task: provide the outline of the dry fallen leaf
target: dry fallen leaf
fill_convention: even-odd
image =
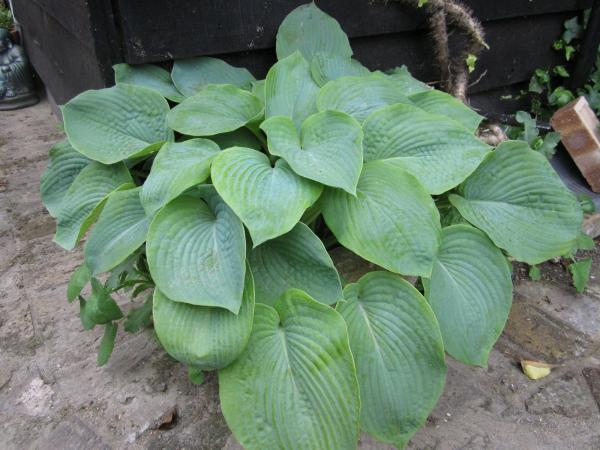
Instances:
[[[525,375],[529,378],[533,380],[537,380],[545,377],[550,374],[552,368],[557,366],[537,361],[527,360],[521,360],[521,366]]]

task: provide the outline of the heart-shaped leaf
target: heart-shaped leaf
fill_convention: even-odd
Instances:
[[[149,220],[140,202],[140,187],[123,191],[115,192],[110,195],[100,215],[98,222],[93,229],[85,245],[84,252],[86,264],[93,275],[111,270],[123,261],[139,247],[144,243],[149,225]]]
[[[199,306],[170,300],[157,288],[154,293],[153,310],[154,328],[158,338],[165,349],[172,357],[189,366],[203,370],[211,370],[223,368],[235,360],[244,349],[248,341],[252,327],[254,308],[254,289],[251,272],[246,269],[244,288],[241,306],[237,315],[225,309],[207,306]]]
[[[405,65],[403,65],[392,70],[387,76],[391,81],[393,81],[402,94],[409,96],[418,93],[432,91],[431,87],[413,77]]]
[[[276,160],[273,168],[266,154],[247,148],[235,147],[221,152],[214,160],[211,172],[213,184],[221,196],[248,228],[255,247],[265,241],[287,233],[298,223],[304,211],[316,201],[322,192],[322,186],[314,182],[298,176],[283,159]]]
[[[41,177],[40,186],[41,199],[51,216],[56,217],[59,213],[64,196],[70,186],[81,170],[89,164],[91,160],[72,148],[68,141],[65,140],[51,147],[49,154],[50,158],[50,162],[47,168]]]
[[[171,75],[167,70],[152,64],[146,64],[134,66],[123,63],[114,65],[113,69],[115,73],[115,81],[118,85],[123,83],[137,85],[149,88],[158,92],[166,98],[174,102],[180,102],[185,98],[175,87],[171,79]]]
[[[341,316],[331,308],[313,300],[301,291],[291,290],[273,307],[261,304],[256,305],[253,330],[245,351],[233,364],[219,372],[219,390],[222,410],[228,424],[238,441],[248,450],[295,448],[318,449],[355,449],[358,440],[360,405],[359,394],[354,365],[348,342],[346,326]]]
[[[564,185],[554,170],[543,155],[530,149],[526,143],[521,141],[506,141],[495,150],[460,187],[460,195],[449,195],[450,201],[468,221],[485,232],[497,246],[505,250],[516,259],[533,265],[568,252],[577,236],[583,219],[581,209],[576,198]]]
[[[81,170],[66,192],[57,216],[57,228],[54,241],[67,250],[73,249],[86,231],[95,220],[100,212],[106,199],[112,192],[122,189],[133,187],[131,176],[125,165],[121,163],[110,166],[104,165],[97,162],[92,162]]]
[[[157,287],[171,300],[201,306],[215,306],[224,308],[237,314],[241,304],[245,270],[245,258],[246,246],[243,225],[227,205],[219,197],[211,186],[205,185],[192,192],[184,194],[169,203],[157,213],[152,222],[147,237],[146,249],[149,268]]]
[[[298,51],[272,65],[267,75],[265,83],[265,118],[282,115],[290,117],[299,129],[305,118],[317,111],[315,101],[319,88],[311,77],[309,64]]]
[[[112,164],[128,158],[139,156],[155,151],[164,141],[173,141],[173,132],[168,129],[166,119],[169,109],[169,105],[163,96],[157,92],[148,88],[129,84],[119,84],[110,88],[86,91],[72,99],[62,107],[65,131],[72,146],[78,151],[91,159],[107,164]]]
[[[329,186],[341,188],[350,193],[354,194],[362,166],[362,141],[363,133],[360,125],[356,120],[344,113],[333,111],[326,111],[309,116],[303,123],[299,133],[290,117],[275,116],[262,123],[261,127],[267,136],[270,153],[284,158],[295,172],[304,177]]]
[[[358,61],[349,57],[324,53],[316,53],[312,59],[310,64],[311,74],[318,86],[323,86],[328,82],[346,76],[362,76],[369,75],[370,71]]]
[[[356,197],[337,189],[327,189],[321,200],[324,218],[327,224],[340,243],[360,256],[391,271],[408,275],[429,276],[440,239],[440,228],[439,214],[432,199],[421,185],[412,175],[400,168],[383,161],[373,161],[364,165],[358,184]]]
[[[441,245],[429,280],[424,280],[427,298],[438,319],[442,333],[446,351],[456,359],[466,364],[486,366],[490,350],[504,328],[512,302],[512,283],[510,270],[506,259],[500,250],[480,231],[468,225],[456,225],[442,229]]]
[[[344,289],[345,302],[338,303],[337,309],[347,322],[351,349],[355,360],[361,397],[361,426],[363,430],[381,440],[402,448],[424,423],[443,392],[446,370],[442,338],[435,316],[423,296],[409,283],[398,276],[387,272],[371,272],[362,277],[357,283],[347,285]]]
[[[474,111],[462,102],[454,97],[444,92],[433,89],[410,95],[409,99],[418,107],[430,113],[446,116],[463,125],[472,135],[476,131],[484,117]]]
[[[343,77],[328,83],[319,91],[316,102],[319,111],[334,110],[347,113],[361,123],[373,112],[385,106],[400,103],[411,104],[410,100],[399,90],[395,83],[382,74],[375,73],[368,76],[355,76]]]
[[[184,96],[189,97],[195,95],[208,85],[213,84],[228,84],[236,86],[240,88],[249,88],[251,84],[255,79],[247,69],[232,66],[220,59],[209,57],[196,57],[194,58],[182,59],[175,61],[171,75],[173,82],[176,87]]]
[[[365,135],[364,140],[364,161],[387,160],[403,168],[415,176],[431,194],[441,194],[456,186],[474,171],[491,148],[485,144],[458,123],[446,117],[428,113],[419,108],[404,104],[396,104],[381,109],[369,116],[363,126]]]
[[[276,50],[278,59],[280,60],[292,54],[296,51],[300,51],[305,58],[310,61],[316,53],[320,52],[336,56],[349,57],[353,54],[347,37],[336,20],[319,9],[313,2],[298,7],[288,14],[279,27],[276,39]]]
[[[170,201],[175,198],[187,189],[203,182],[210,176],[210,167],[212,160],[219,151],[219,146],[210,140],[197,138],[177,143],[165,143],[153,161],[150,173],[143,186],[140,196],[142,204],[148,215],[152,215]]]
[[[320,239],[304,223],[298,223],[292,230],[284,235],[266,242],[255,248],[250,253],[248,258],[255,280],[257,301],[272,306],[280,296],[289,289],[294,288],[302,290],[318,301],[327,304],[332,304],[339,301],[342,295],[340,279],[331,259]]]
[[[248,92],[231,85],[209,85],[193,96],[188,98],[171,110],[168,115],[168,123],[171,128],[181,133],[193,136],[209,136],[235,130],[245,125],[253,119],[262,114],[263,106],[259,98]]]

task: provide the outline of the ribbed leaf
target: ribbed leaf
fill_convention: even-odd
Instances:
[[[262,123],[261,127],[268,137],[269,153],[284,158],[295,172],[304,177],[329,186],[341,188],[350,193],[354,194],[362,166],[362,140],[363,134],[360,124],[354,119],[346,114],[335,111],[326,111],[309,116],[303,123],[299,133],[290,117],[275,116]]]
[[[444,116],[431,114],[411,105],[397,104],[380,109],[369,116],[364,124],[364,161],[386,160],[405,169],[416,177],[430,194],[441,194],[456,186],[474,171],[491,148],[485,144],[458,123]]]
[[[486,366],[490,350],[504,328],[512,302],[512,283],[510,270],[503,254],[482,232],[468,225],[455,225],[443,229],[441,246],[435,262],[430,280],[424,282],[427,298],[439,322],[446,350],[453,357],[466,364]]]
[[[358,61],[349,57],[324,53],[318,53],[313,56],[310,64],[311,74],[318,86],[323,86],[328,82],[346,76],[363,76],[367,75],[371,72]]]
[[[263,105],[259,98],[246,91],[231,85],[210,85],[201,90],[198,94],[188,98],[171,110],[168,115],[168,123],[171,128],[181,133],[193,136],[209,136],[235,130],[243,126],[262,113]]]
[[[64,195],[63,204],[57,216],[57,228],[54,241],[67,250],[73,249],[88,228],[95,220],[101,210],[108,195],[115,191],[133,186],[131,177],[125,165],[121,163],[110,166],[103,165],[97,162],[92,162],[79,173]]]
[[[139,247],[144,243],[149,225],[149,220],[140,202],[140,187],[114,193],[110,195],[100,215],[98,222],[93,229],[85,245],[84,252],[86,264],[93,275],[111,270],[123,261]]]
[[[267,75],[265,83],[265,118],[282,115],[290,117],[299,129],[305,118],[317,111],[315,103],[317,93],[319,88],[311,77],[309,64],[300,53],[296,52],[281,60],[271,67]]]
[[[332,110],[344,112],[352,116],[361,123],[373,112],[385,106],[397,103],[411,103],[394,82],[381,74],[372,74],[368,76],[354,77],[343,77],[328,83],[319,91],[316,102],[319,111]]]
[[[144,87],[127,84],[120,84],[110,88],[86,91],[71,100],[62,107],[65,131],[72,146],[87,157],[106,164],[112,164],[126,159],[155,151],[165,141],[173,141],[173,132],[168,129],[166,119],[169,108],[167,101],[158,92]]]
[[[140,196],[141,202],[148,215],[152,215],[170,201],[189,188],[205,181],[210,175],[210,167],[212,160],[220,150],[216,143],[206,139],[192,139],[178,143],[165,143],[154,159],[150,173],[143,186]]]
[[[418,80],[412,76],[405,65],[396,68],[387,75],[390,80],[393,81],[401,93],[407,96],[422,92],[427,92],[433,90],[428,85]]]
[[[235,147],[221,152],[214,160],[211,172],[213,184],[221,196],[248,228],[255,247],[265,241],[287,233],[298,223],[304,211],[316,201],[321,194],[322,188],[319,184],[296,175],[283,159],[276,160],[273,168],[266,154],[247,148]]]
[[[381,440],[402,448],[426,420],[442,393],[446,371],[442,339],[436,318],[422,295],[409,283],[398,276],[387,272],[371,272],[364,276],[356,283],[347,285],[344,289],[345,302],[339,303],[337,309],[347,322],[351,349],[356,365],[362,403],[361,412],[361,426],[363,430]]]
[[[253,330],[246,350],[232,365],[219,372],[220,397],[223,414],[236,439],[248,450],[285,449],[303,449],[320,450],[327,449],[346,450],[355,449],[358,437],[360,401],[354,365],[348,342],[348,334],[342,317],[332,309],[313,300],[301,291],[291,290],[273,307],[261,304],[256,305]]]
[[[154,295],[153,312],[154,328],[158,338],[165,349],[172,357],[183,363],[196,369],[211,370],[223,368],[235,360],[245,348],[251,332],[254,312],[254,289],[251,272],[246,270],[244,289],[241,306],[237,315],[225,309],[207,306],[199,306],[172,301],[156,288]]]
[[[157,213],[152,222],[147,237],[146,251],[150,271],[157,287],[171,300],[196,305],[222,307],[237,314],[241,304],[244,281],[246,244],[243,225],[231,210],[216,193],[212,186],[202,186],[196,191],[184,194],[169,203]]]
[[[454,97],[444,92],[437,90],[431,89],[410,96],[409,99],[417,106],[430,113],[446,116],[456,121],[464,126],[472,135],[476,131],[483,119],[484,118],[462,102]]]
[[[134,66],[123,63],[114,65],[113,69],[115,73],[115,82],[118,84],[130,84],[142,86],[156,91],[166,98],[174,102],[180,102],[185,98],[175,87],[171,78],[171,74],[167,70],[152,64],[146,64]]]
[[[356,197],[336,189],[327,189],[321,200],[325,221],[340,243],[360,256],[391,271],[408,275],[429,276],[440,239],[440,229],[439,214],[432,199],[416,179],[406,171],[382,161],[373,161],[364,165],[358,184]]]
[[[85,167],[92,161],[72,148],[68,141],[65,140],[51,147],[49,154],[50,158],[50,162],[47,168],[42,175],[40,183],[40,190],[42,202],[47,209],[51,216],[56,217],[60,210],[63,198],[71,184],[84,167]]]
[[[230,132],[211,136],[209,139],[213,141],[223,150],[233,147],[245,147],[257,150],[261,150],[262,146],[261,142],[256,137],[246,126]]]
[[[219,59],[210,57],[197,57],[195,58],[183,59],[175,61],[171,75],[174,84],[179,91],[186,97],[192,96],[199,92],[205,87],[210,84],[230,84],[242,88],[249,88],[251,84],[255,79],[247,69],[235,67]]]
[[[284,235],[264,243],[252,250],[248,258],[255,281],[257,302],[263,303],[272,306],[280,296],[289,289],[294,288],[304,291],[317,301],[327,304],[332,304],[340,300],[342,295],[340,279],[331,259],[320,239],[304,223],[298,223],[291,231]]]
[[[336,20],[319,9],[313,2],[298,7],[286,16],[279,28],[276,39],[276,50],[279,61],[299,50],[305,58],[310,61],[317,52],[346,57],[350,57],[352,53],[348,38]]]
[[[564,185],[554,170],[543,155],[530,149],[524,141],[507,141],[500,145],[461,186],[459,195],[450,195],[450,201],[468,221],[485,232],[497,246],[505,250],[516,259],[531,264],[537,264],[552,257],[562,255],[568,252],[577,236],[582,223],[582,212],[576,198]]]

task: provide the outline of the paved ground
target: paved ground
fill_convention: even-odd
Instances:
[[[54,224],[41,205],[38,194],[38,180],[47,163],[47,149],[62,136],[59,126],[45,103],[21,111],[0,113],[0,370],[0,449],[81,449],[138,448],[239,449],[231,437],[220,411],[215,377],[209,376],[206,384],[200,387],[189,385],[184,369],[156,346],[151,330],[135,335],[119,334],[112,359],[104,368],[96,368],[96,351],[101,331],[83,332],[78,316],[78,307],[65,302],[65,288],[69,275],[82,259],[79,251],[67,253],[51,242]],[[508,326],[493,352],[488,369],[465,367],[451,360],[445,393],[426,425],[408,446],[412,449],[600,449],[600,258],[595,251],[594,279],[585,295],[576,295],[560,263],[544,265],[544,279],[536,284],[525,279],[524,271],[517,267],[515,300]],[[523,357],[559,364],[549,377],[535,382],[524,377],[517,363]],[[347,279],[363,269],[345,254],[337,254],[336,258]],[[383,449],[388,448],[364,437],[360,449]],[[129,300],[121,299],[127,309]]]

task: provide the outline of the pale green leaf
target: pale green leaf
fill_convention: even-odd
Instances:
[[[140,200],[147,214],[151,216],[166,204],[189,188],[205,181],[210,175],[210,166],[213,159],[219,151],[219,146],[210,140],[198,138],[176,143],[165,143],[154,159],[150,173],[143,186],[140,195]]]
[[[157,289],[155,290],[153,312],[154,328],[159,340],[167,352],[174,358],[183,363],[196,369],[209,370],[219,369],[228,365],[238,357],[244,349],[248,341],[252,327],[254,308],[254,287],[250,270],[246,270],[243,296],[241,300],[241,306],[237,314],[222,308],[207,306],[200,306],[172,301]]]
[[[279,27],[276,39],[276,50],[279,61],[299,50],[305,58],[310,61],[316,53],[322,53],[349,57],[353,54],[348,39],[336,20],[318,8],[313,2],[298,7],[288,14]]]
[[[458,123],[446,117],[428,113],[419,108],[405,104],[396,104],[381,109],[369,116],[363,125],[364,133],[364,161],[386,160],[403,168],[416,177],[430,194],[441,194],[456,186],[463,181],[477,168],[491,148]]]
[[[327,189],[321,200],[324,218],[328,226],[341,244],[363,258],[393,272],[409,275],[422,276],[429,276],[440,239],[440,220],[438,211],[432,199],[418,181],[412,175],[400,168],[383,161],[373,161],[364,165],[358,184],[356,197],[337,189]]]
[[[91,279],[92,292],[87,301],[80,297],[80,317],[85,329],[90,330],[96,325],[101,325],[106,324],[114,320],[120,320],[123,316],[121,310],[106,288],[95,278]]]
[[[81,170],[89,164],[91,160],[72,148],[68,141],[66,140],[59,142],[51,148],[49,153],[50,159],[50,163],[42,175],[40,182],[40,190],[42,202],[47,209],[51,216],[56,217],[59,213],[64,196],[70,186]]]
[[[242,88],[249,88],[251,84],[255,79],[247,69],[232,66],[220,59],[209,57],[197,57],[195,58],[183,59],[175,61],[171,75],[174,84],[179,91],[186,97],[192,96],[199,92],[208,85],[213,84],[230,84]]]
[[[105,365],[108,361],[112,353],[118,328],[118,324],[114,322],[110,322],[105,325],[105,329],[103,337],[102,337],[97,357],[97,365],[101,366]]]
[[[91,232],[84,248],[85,261],[93,275],[109,271],[122,262],[145,242],[150,220],[146,215],[140,201],[140,188],[138,188],[115,192],[110,195],[100,215],[97,223]]]
[[[526,143],[521,141],[506,141],[497,148],[460,187],[460,195],[449,195],[450,201],[468,221],[485,232],[497,246],[505,250],[516,259],[531,264],[537,264],[555,256],[566,254],[576,239],[582,223],[582,212],[576,198],[564,185],[559,177],[543,155],[530,149]]]
[[[79,296],[86,285],[90,282],[91,278],[91,274],[89,269],[84,263],[75,270],[71,275],[67,288],[67,299],[70,304]]]
[[[133,66],[125,63],[113,65],[115,76],[115,83],[120,84],[124,83],[142,86],[156,91],[166,98],[177,103],[182,101],[184,97],[175,87],[171,78],[171,74],[167,70],[152,64],[145,64]]]
[[[237,314],[241,304],[244,281],[246,245],[243,225],[231,210],[216,193],[211,186],[206,185],[182,195],[169,203],[156,214],[148,231],[146,247],[149,268],[156,286],[171,300],[196,305],[222,307]]]
[[[273,307],[261,304],[256,305],[253,330],[245,351],[233,364],[219,372],[219,389],[222,411],[229,426],[238,441],[248,450],[285,449],[320,449],[352,450],[356,448],[358,438],[360,406],[359,393],[352,355],[350,351],[346,326],[341,316],[331,308],[315,301],[301,291],[291,290]]]
[[[541,271],[539,267],[534,265],[530,266],[528,274],[531,280],[536,281],[540,281],[542,277]]]
[[[324,111],[310,116],[303,122],[299,132],[295,127],[294,123],[289,117],[281,116],[274,116],[262,123],[261,127],[267,136],[269,152],[274,155],[284,158],[293,170],[298,174],[304,177],[329,186],[341,188],[350,193],[354,194],[362,166],[362,143],[363,133],[360,125],[356,120],[344,113],[333,111]]]
[[[487,366],[489,353],[502,331],[507,320],[512,301],[512,283],[510,270],[504,255],[487,237],[484,233],[468,225],[455,225],[443,229],[441,246],[435,262],[430,280],[424,283],[426,296],[438,320],[447,352],[456,359],[466,364]]]
[[[401,93],[407,96],[423,92],[428,92],[432,90],[432,88],[426,84],[413,77],[406,66],[402,64],[402,66],[397,67],[387,74],[388,78],[392,80],[396,85],[398,89],[400,89]]]
[[[294,288],[304,291],[317,301],[327,304],[332,304],[340,300],[342,296],[341,284],[339,276],[328,253],[320,239],[304,223],[298,223],[291,231],[282,236],[266,242],[255,248],[249,254],[248,259],[255,281],[257,302],[273,306],[278,298],[289,289]]]
[[[173,141],[173,132],[168,129],[166,119],[169,108],[167,101],[158,92],[144,87],[127,84],[120,84],[110,88],[86,91],[72,99],[62,107],[65,131],[72,146],[78,151],[91,159],[107,164],[112,164],[128,158],[140,156],[156,150],[164,141]]]
[[[479,125],[484,118],[462,102],[449,94],[438,90],[431,89],[426,91],[411,95],[409,98],[416,106],[430,113],[438,115],[446,116],[455,121],[461,124],[472,134],[478,129]]]
[[[210,136],[235,130],[245,125],[253,119],[262,114],[263,106],[259,98],[248,92],[231,85],[210,85],[203,89],[197,94],[188,98],[171,110],[168,115],[168,123],[171,128],[181,133],[193,136]]]
[[[316,53],[310,63],[311,75],[318,86],[323,86],[328,82],[346,76],[363,76],[367,75],[371,72],[358,61],[349,57],[340,55],[335,55],[324,53]]]
[[[110,166],[104,165],[97,162],[92,162],[79,173],[64,195],[63,204],[57,217],[57,228],[54,241],[67,250],[74,248],[88,228],[95,220],[102,208],[106,199],[112,192],[133,186],[131,177],[125,165],[121,163]]]
[[[213,184],[221,196],[248,228],[255,247],[265,241],[287,233],[298,223],[304,211],[316,201],[322,192],[322,186],[314,182],[298,176],[283,159],[278,159],[272,167],[268,157],[264,154],[248,148],[235,147],[221,152],[214,160],[211,172]]]
[[[203,371],[200,369],[193,367],[189,366],[191,367],[188,367],[188,378],[192,384],[199,385],[203,385],[205,380]]]
[[[213,141],[223,150],[233,147],[242,147],[251,148],[257,150],[261,150],[262,146],[261,142],[257,138],[246,126],[233,131],[221,134],[211,136],[209,139]]]
[[[578,293],[583,293],[587,286],[589,280],[592,261],[592,258],[589,257],[584,259],[574,262],[569,265],[569,270],[572,276],[573,285]]]
[[[402,448],[418,429],[422,427],[443,391],[446,369],[442,339],[436,318],[422,295],[409,283],[397,275],[386,272],[371,272],[362,277],[357,283],[347,285],[344,289],[345,302],[338,303],[337,309],[347,322],[351,349],[355,360],[362,402],[361,411],[361,428],[378,439]]]

